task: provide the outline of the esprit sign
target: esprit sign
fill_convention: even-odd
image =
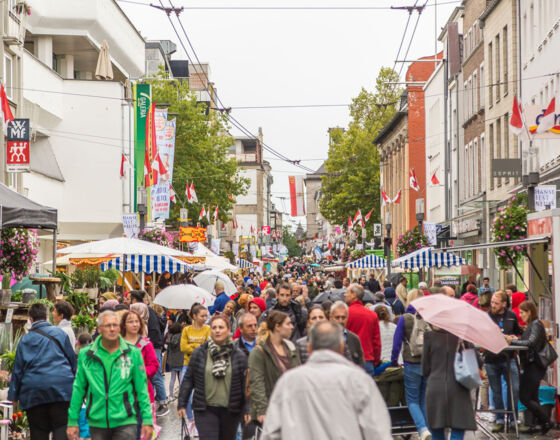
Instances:
[[[29,119],[15,119],[9,123],[7,129],[6,172],[25,172],[30,170],[30,154],[29,141],[30,137],[29,130]]]

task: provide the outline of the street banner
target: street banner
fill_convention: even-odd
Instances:
[[[437,224],[432,222],[424,222],[423,225],[424,230],[424,234],[427,238],[428,242],[431,246],[437,246]]]
[[[255,245],[251,245],[250,248],[250,252],[252,259],[252,260],[256,259],[257,254],[257,250]]]
[[[557,190],[556,185],[540,185],[535,187],[535,191],[534,195],[535,199],[535,211],[543,211],[549,209],[555,209],[557,206],[557,198],[556,194]]]
[[[220,249],[220,245],[221,239],[219,238],[213,238],[211,241],[211,251],[213,252],[217,255],[219,255]]]
[[[206,228],[200,227],[180,227],[180,242],[185,242],[189,243],[198,242],[206,242]]]
[[[291,216],[301,216],[305,215],[304,196],[304,185],[303,176],[289,176],[290,199],[291,209]]]
[[[165,173],[160,174],[157,185],[153,186],[151,190],[152,206],[152,218],[168,219],[170,212],[170,184],[172,183],[174,158],[176,119],[167,120],[167,109],[156,109],[155,116],[155,123],[157,146],[157,153],[165,169]]]
[[[145,146],[144,169],[144,181],[146,188],[156,184],[158,180],[157,169],[154,168],[154,163],[157,159],[157,149],[155,123],[155,104],[152,104],[149,108],[146,120],[145,135]]]
[[[146,120],[151,101],[151,86],[148,84],[140,84],[138,83],[134,85],[134,94],[135,102],[134,111],[135,115],[134,124],[134,164],[135,176],[134,207],[136,211],[137,195],[136,188],[143,186],[144,182],[145,139],[146,125]]]
[[[233,244],[232,245],[232,252],[237,259],[239,256],[239,244],[235,243]]]
[[[130,214],[123,214],[123,225],[124,233],[127,238],[138,238],[139,228],[138,217],[136,213],[132,213]]]
[[[261,230],[262,234],[266,235],[270,235],[271,233],[271,227],[269,226],[262,226]]]
[[[543,105],[530,105],[524,106],[524,113],[531,136],[534,139],[560,139],[560,109],[556,108],[555,100]],[[544,119],[546,127],[540,128],[540,126]],[[551,123],[546,124],[547,120]]]
[[[316,261],[319,262],[322,260],[322,251],[320,247],[316,247],[313,249],[313,253]]]
[[[6,172],[26,172],[30,170],[30,154],[29,141],[30,137],[29,130],[29,119],[14,119],[8,123],[7,134],[6,167]]]

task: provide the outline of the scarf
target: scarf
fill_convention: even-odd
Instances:
[[[231,353],[233,349],[233,343],[230,337],[223,346],[218,346],[210,337],[208,340],[208,347],[211,358],[213,362],[212,373],[214,377],[218,378],[225,377],[226,371],[229,366],[231,358]]]

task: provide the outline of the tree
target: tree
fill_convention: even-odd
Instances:
[[[287,248],[289,257],[297,257],[301,256],[301,247],[296,238],[294,233],[292,231],[290,226],[284,226],[283,229],[282,242]]]
[[[363,216],[373,208],[371,222],[380,220],[380,191],[379,182],[380,170],[378,149],[371,143],[379,132],[393,117],[402,91],[386,83],[398,81],[398,74],[390,68],[381,68],[376,81],[375,92],[369,92],[363,88],[350,107],[351,122],[346,130],[332,130],[328,158],[325,163],[326,175],[322,177],[322,196],[319,203],[321,214],[332,224],[346,224],[347,218],[354,215],[359,208]]]
[[[173,172],[173,187],[177,195],[177,203],[173,204],[170,213],[170,222],[176,225],[180,207],[188,207],[191,218],[197,220],[202,204],[213,209],[219,205],[219,219],[225,222],[235,202],[235,196],[246,193],[249,183],[248,179],[240,177],[236,159],[227,154],[234,141],[227,131],[228,126],[224,115],[209,110],[206,104],[197,102],[196,95],[190,90],[187,81],[170,80],[166,72],[160,71],[156,79],[147,80],[152,86],[152,98],[156,104],[165,103],[169,105],[168,112],[176,114],[176,133],[175,156]],[[187,181],[194,182],[198,203],[190,204],[186,201],[185,190]]]

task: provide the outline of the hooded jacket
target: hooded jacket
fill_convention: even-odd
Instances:
[[[102,337],[98,337],[93,343],[80,350],[77,375],[74,384],[68,416],[68,426],[78,426],[79,415],[84,399],[87,398],[86,409],[86,416],[91,427],[104,428],[113,428],[126,425],[136,425],[138,407],[143,425],[153,425],[152,412],[148,390],[146,370],[140,349],[126,342],[123,338],[119,335],[119,348],[112,355],[102,346]]]
[[[466,292],[468,293],[463,294],[460,299],[478,308],[478,295],[470,292]]]
[[[394,315],[398,316],[405,313],[405,308],[403,303],[397,297],[395,289],[392,287],[386,287],[383,292],[385,296],[386,301],[390,304],[393,310]]]
[[[516,315],[518,319],[518,322],[520,326],[525,326],[526,324],[521,318],[520,316],[519,305],[526,300],[526,295],[522,292],[513,292],[512,295],[511,299],[512,303],[512,310]]]

